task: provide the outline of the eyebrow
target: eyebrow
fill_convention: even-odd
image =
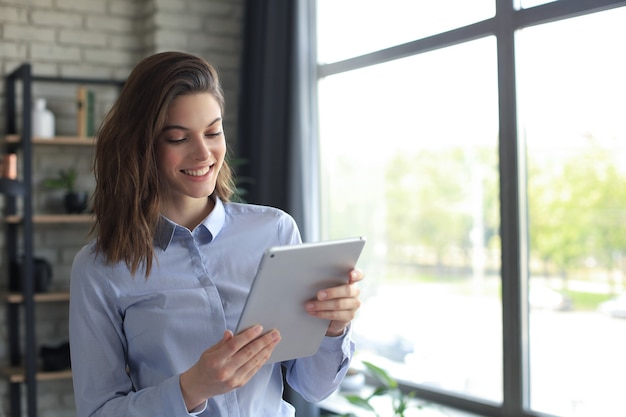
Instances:
[[[179,125],[167,125],[169,126],[165,126],[162,130],[162,133],[167,131],[170,130],[181,130],[186,131],[190,130],[189,128]],[[206,126],[207,128],[212,126],[218,122],[222,121],[222,117],[218,117],[215,119],[210,123]]]

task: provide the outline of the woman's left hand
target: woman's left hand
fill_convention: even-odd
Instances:
[[[318,291],[316,299],[306,303],[305,308],[310,315],[321,318],[331,320],[325,336],[338,336],[342,335],[346,327],[354,318],[358,309],[361,304],[359,297],[360,291],[356,283],[360,281],[364,278],[363,272],[358,269],[353,269],[349,274],[349,279],[346,284]]]

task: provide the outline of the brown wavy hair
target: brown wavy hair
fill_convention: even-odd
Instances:
[[[214,96],[224,114],[224,98],[216,70],[205,60],[197,56],[180,52],[163,52],[148,57],[139,62],[127,79],[116,102],[106,116],[97,134],[94,170],[96,184],[93,200],[95,219],[91,232],[96,235],[96,251],[105,255],[108,264],[124,261],[134,276],[140,266],[145,267],[145,277],[149,275],[153,264],[155,231],[162,211],[162,180],[156,163],[155,141],[165,125],[170,104],[179,96],[198,93],[209,93]],[[224,201],[230,201],[234,188],[232,171],[226,160],[219,171],[214,194]]]

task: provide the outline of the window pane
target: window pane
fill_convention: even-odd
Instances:
[[[329,77],[319,83],[319,105],[322,172],[322,235],[326,238],[338,238],[363,234],[368,240],[360,265],[368,275],[362,286],[364,304],[354,325],[359,358],[387,358],[383,363],[400,378],[495,401],[502,400],[502,341],[500,289],[500,259],[497,164],[498,134],[495,38],[489,38]]]
[[[453,29],[493,17],[495,13],[495,0],[440,0],[427,2],[411,0],[387,0],[383,2],[376,0],[317,0],[317,26],[324,30],[318,30],[318,59],[320,63],[330,63],[412,41],[417,39]]]
[[[520,128],[525,134],[527,157],[528,233],[530,244],[530,365],[531,407],[537,411],[566,416],[610,416],[624,409],[622,397],[626,389],[626,360],[626,303],[624,271],[626,266],[626,79],[626,62],[623,52],[626,48],[626,7],[527,29],[517,34],[517,58],[519,90]]]
[[[519,0],[517,1],[519,8],[530,8],[536,6],[554,2],[558,0]]]

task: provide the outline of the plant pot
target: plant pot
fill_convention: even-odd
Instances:
[[[49,291],[52,279],[52,266],[46,259],[35,257],[33,257],[34,292],[39,293],[44,293]],[[9,290],[15,292],[21,292],[23,289],[22,283],[23,261],[23,256],[16,259],[12,259],[10,263]]]
[[[79,214],[85,211],[87,207],[88,199],[88,192],[67,192],[64,198],[64,205],[65,209],[68,214]]]
[[[43,345],[40,349],[40,356],[42,359],[42,364],[43,370],[51,372],[60,371],[71,368],[70,347],[69,342],[65,342],[57,346],[49,346]]]

